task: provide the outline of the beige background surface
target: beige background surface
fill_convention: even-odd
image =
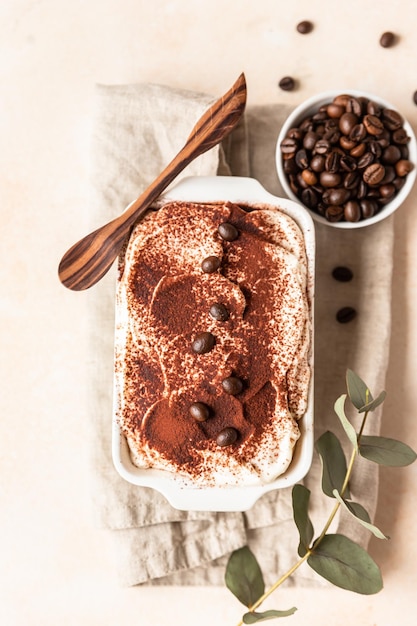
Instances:
[[[0,79],[1,319],[0,548],[0,623],[9,626],[126,625],[157,626],[172,623],[226,626],[237,622],[242,608],[225,588],[119,588],[116,584],[110,547],[92,520],[86,437],[88,416],[86,402],[89,382],[85,374],[88,360],[85,313],[95,290],[78,295],[63,289],[56,277],[57,262],[67,247],[86,232],[89,198],[89,147],[94,85],[152,81],[221,95],[243,69],[247,78],[250,104],[278,102],[296,104],[320,90],[363,88],[389,100],[406,116],[417,132],[417,108],[411,97],[417,86],[416,68],[417,56],[417,9],[413,0],[337,3],[323,0],[315,2],[243,1],[193,0],[144,2],[140,0],[2,0],[0,7]],[[391,538],[389,542],[371,541],[372,554],[382,568],[386,588],[377,596],[363,597],[339,590],[282,590],[265,606],[300,608],[290,623],[372,626],[411,625],[416,621],[417,550],[415,501],[417,464],[406,469],[381,471],[380,502],[376,522]],[[392,341],[383,432],[417,447],[417,387],[415,383],[417,291],[417,188],[396,216]],[[379,35],[389,29],[401,36],[397,45],[389,50],[378,46]],[[286,74],[298,78],[298,89],[289,93],[278,90],[277,81]],[[295,32],[295,25],[302,19],[312,19],[316,29],[305,37]]]

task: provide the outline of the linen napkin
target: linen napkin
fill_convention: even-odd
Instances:
[[[267,493],[247,513],[175,511],[157,491],[131,485],[118,476],[111,459],[111,438],[115,269],[94,288],[90,309],[91,358],[89,372],[90,383],[92,497],[97,523],[105,529],[113,546],[120,585],[144,584],[223,585],[225,566],[230,552],[248,544],[259,560],[267,583],[272,582],[292,565],[296,557],[298,537],[292,517],[291,489]],[[343,439],[343,433],[333,409],[334,402],[345,389],[345,374],[348,367],[358,373],[376,394],[383,389],[388,358],[390,327],[390,303],[392,268],[393,222],[392,217],[372,227],[349,231],[316,225],[317,244],[315,321],[315,438],[330,429]],[[118,214],[154,179],[185,142],[193,125],[214,99],[208,95],[154,84],[99,86],[96,92],[96,108],[92,144],[92,178],[91,227],[97,227]],[[285,105],[275,104],[247,107],[243,120],[224,143],[195,160],[180,176],[225,174],[256,177],[270,193],[283,196],[275,170],[275,146],[280,127],[291,110]],[[373,519],[377,504],[378,472],[374,464],[359,460],[351,482],[351,490]],[[311,516],[316,530],[320,531],[333,504],[320,491],[320,460],[315,455],[311,470],[303,482],[311,491]],[[370,533],[342,512],[335,521],[334,531],[345,533],[366,547]],[[286,584],[311,585],[326,584],[308,567],[302,567]],[[338,283],[332,276],[333,267],[349,266],[355,276],[350,283]],[[353,306],[359,314],[352,322],[342,324],[336,321],[336,311],[345,306]],[[379,434],[381,417],[381,407],[373,416],[367,434]]]

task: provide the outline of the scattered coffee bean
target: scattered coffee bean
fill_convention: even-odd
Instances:
[[[223,322],[228,320],[229,318],[229,312],[225,305],[221,303],[214,303],[210,308],[209,312],[212,318],[213,318],[218,321],[222,321]]]
[[[341,282],[350,282],[353,278],[353,273],[351,269],[347,267],[343,266],[338,266],[333,269],[332,274],[333,278],[338,281]]]
[[[357,313],[355,309],[351,307],[347,306],[342,308],[337,312],[336,317],[337,321],[340,323],[348,323],[352,321],[356,318]]]
[[[304,20],[300,22],[299,22],[296,27],[297,31],[301,34],[306,34],[310,33],[313,29],[314,26],[312,22],[308,20]]]
[[[380,45],[385,48],[392,47],[396,42],[396,38],[395,34],[389,31],[387,31],[382,34],[379,41]]]
[[[295,86],[295,82],[293,78],[289,76],[287,76],[280,79],[279,84],[278,82],[280,88],[285,91],[289,91],[293,90]]]
[[[215,272],[219,268],[221,264],[221,260],[219,257],[215,256],[209,256],[202,261],[201,267],[204,273],[211,273]]]
[[[226,378],[222,381],[222,385],[223,389],[227,394],[232,395],[236,395],[240,393],[243,389],[243,384],[242,380],[235,376],[231,376]]]
[[[194,353],[200,354],[204,354],[210,352],[213,348],[215,344],[215,337],[209,332],[199,332],[195,337],[192,343],[192,349]]]
[[[238,238],[239,232],[236,227],[232,224],[227,222],[223,222],[218,227],[218,231],[221,238],[226,241],[233,241]]]
[[[231,427],[226,427],[218,433],[216,440],[217,444],[222,447],[231,445],[237,441],[238,437],[238,432],[235,428]]]
[[[404,118],[396,111],[385,107],[365,97],[356,98],[348,94],[340,94],[327,104],[322,106],[291,129],[281,143],[281,150],[285,174],[293,192],[305,206],[332,222],[368,219],[374,215],[393,198],[404,183],[404,179],[414,166],[409,157],[408,143],[410,139],[404,127]]]
[[[413,100],[416,105],[417,105],[417,89],[413,94]]]
[[[210,411],[209,407],[205,404],[201,402],[195,402],[190,405],[189,410],[190,415],[198,422],[203,422],[208,419],[210,415]]]

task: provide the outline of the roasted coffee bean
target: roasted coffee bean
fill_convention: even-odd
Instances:
[[[405,145],[409,142],[409,137],[406,130],[405,129],[401,127],[393,131],[392,135],[392,139],[396,144]]]
[[[401,157],[401,151],[396,145],[391,145],[383,150],[381,157],[382,162],[386,164],[392,165],[399,161]]]
[[[391,183],[386,183],[388,184],[384,184],[380,185],[379,189],[379,193],[381,197],[385,200],[390,199],[395,195],[396,191],[396,190],[395,186]]]
[[[336,187],[341,183],[341,175],[336,172],[325,171],[320,174],[320,184],[324,187],[329,187],[327,188]]]
[[[362,105],[360,100],[356,98],[349,98],[349,99],[346,104],[346,112],[352,113],[359,117],[362,113]]]
[[[345,135],[340,137],[339,143],[342,149],[346,151],[349,151],[356,146],[356,142],[351,139],[347,136],[346,137]]]
[[[338,187],[340,188],[335,188],[331,189],[328,197],[329,201],[329,204],[334,205],[341,205],[345,203],[349,199],[350,195],[350,191],[342,187]]]
[[[359,178],[357,172],[348,172],[344,177],[343,181],[343,185],[346,189],[351,190],[356,188],[358,184],[359,180]]]
[[[296,27],[297,31],[301,34],[306,34],[310,33],[313,29],[313,24],[311,21],[307,20],[302,20],[304,21],[299,22]]]
[[[352,200],[345,203],[344,208],[344,217],[346,221],[351,222],[358,222],[361,217],[360,207],[358,202]]]
[[[287,136],[287,137],[291,138],[299,142],[300,141],[303,139],[304,134],[301,129],[297,128],[292,128],[288,131]]]
[[[376,185],[381,182],[385,174],[385,169],[383,165],[379,163],[373,163],[366,168],[363,173],[363,179],[366,184],[372,185]]]
[[[358,117],[354,113],[350,113],[346,112],[341,117],[339,121],[339,128],[341,132],[345,135],[349,135],[353,128],[358,122]]]
[[[381,182],[381,185],[391,183],[394,179],[396,175],[396,173],[394,167],[390,165],[385,165],[385,173],[384,177]]]
[[[282,90],[289,91],[293,90],[295,86],[295,82],[293,78],[289,76],[284,76],[286,77],[281,78],[279,82],[279,86]]]
[[[382,47],[386,48],[390,47],[394,45],[396,41],[396,37],[395,34],[389,31],[385,31],[380,37],[379,42]]]
[[[303,190],[301,194],[301,200],[308,208],[313,209],[317,206],[318,202],[318,195],[315,190],[311,187],[308,188]]]
[[[356,318],[357,314],[356,310],[352,307],[346,306],[337,311],[336,318],[339,323],[348,323],[352,321]]]
[[[190,415],[198,422],[203,422],[207,420],[210,416],[210,411],[209,407],[205,404],[201,402],[195,402],[190,405],[189,410]]]
[[[285,137],[281,143],[280,148],[282,154],[284,158],[293,158],[295,155],[298,148],[298,141],[293,138]]]
[[[414,104],[416,104],[417,106],[417,89],[413,94],[413,100]]]
[[[412,171],[414,167],[412,163],[408,160],[402,159],[396,163],[395,166],[395,170],[398,176],[403,177],[405,176]]]
[[[345,171],[350,172],[354,171],[357,167],[357,162],[352,156],[348,155],[341,156],[340,163],[341,168]]]
[[[329,128],[331,129],[326,130],[323,136],[323,140],[324,139],[330,143],[330,144],[335,145],[339,142],[341,135],[340,131],[334,128]]]
[[[210,308],[209,312],[212,318],[218,321],[222,321],[223,322],[228,320],[230,315],[228,310],[224,304],[220,303],[214,303]]]
[[[369,115],[371,115],[379,117],[381,114],[381,108],[379,104],[373,101],[368,101],[367,105],[366,110]]]
[[[299,169],[305,169],[309,166],[309,161],[306,150],[305,149],[301,149],[296,152],[295,158],[295,162]]]
[[[391,139],[390,132],[386,129],[384,128],[383,132],[379,135],[375,137],[375,138],[377,142],[381,147],[381,148],[385,148],[390,145]]]
[[[222,387],[225,392],[230,395],[236,395],[240,393],[243,389],[243,383],[240,378],[233,376],[225,378],[222,382]]]
[[[313,150],[313,149],[318,139],[318,134],[312,131],[308,131],[305,135],[303,141],[303,145],[304,149],[309,150]]]
[[[209,332],[199,332],[194,338],[191,345],[193,352],[200,354],[204,354],[210,352],[213,348],[215,344],[215,337]]]
[[[404,186],[405,182],[405,177],[396,177],[393,181],[393,185],[394,185],[397,191],[397,192]]]
[[[382,113],[382,117],[384,124],[388,129],[392,131],[398,129],[403,125],[404,121],[402,117],[397,111],[390,109],[384,109]]]
[[[310,168],[315,172],[319,173],[323,171],[325,167],[326,159],[323,155],[314,155],[311,160],[310,163]]]
[[[360,200],[366,197],[368,192],[368,188],[367,184],[362,180],[364,179],[360,179],[356,191],[356,197],[359,201]]]
[[[219,257],[215,256],[209,256],[202,261],[201,267],[204,273],[212,273],[218,270],[221,264],[221,260]]]
[[[401,151],[401,155],[403,159],[409,159],[409,150],[407,145],[399,145],[400,151]]]
[[[349,137],[352,140],[356,142],[361,142],[365,139],[367,132],[365,127],[363,123],[359,123],[354,126],[350,132]]]
[[[325,218],[330,222],[337,222],[341,221],[344,216],[344,211],[342,207],[340,206],[328,206],[325,210]]]
[[[370,152],[366,152],[357,162],[357,165],[358,169],[364,169],[366,168],[373,163],[375,159],[374,155]]]
[[[226,241],[230,242],[235,240],[239,237],[239,232],[237,228],[232,224],[227,222],[222,222],[218,227],[218,232],[221,238]]]
[[[237,430],[232,427],[226,427],[218,433],[216,440],[217,445],[223,447],[228,446],[234,444],[237,440],[239,435]]]
[[[365,219],[372,217],[375,213],[377,208],[377,205],[375,201],[369,199],[365,199],[360,201],[360,205],[362,216]]]
[[[290,158],[292,159],[285,159],[283,162],[283,167],[285,174],[290,175],[290,174],[294,174],[298,172],[298,167],[296,163],[294,158]]]
[[[363,142],[357,145],[349,151],[350,156],[357,158],[362,157],[365,152],[367,148],[367,145]]]
[[[325,170],[331,173],[334,173],[338,171],[340,167],[340,157],[341,159],[340,153],[335,150],[333,150],[326,156],[325,163]]]
[[[380,159],[382,152],[382,148],[380,144],[376,141],[371,141],[368,143],[369,149],[369,151],[373,154],[376,159]]]
[[[307,185],[315,185],[317,182],[317,178],[316,174],[312,171],[308,169],[306,169],[302,171],[301,176]]]
[[[313,149],[314,154],[319,154],[324,155],[328,153],[331,148],[331,145],[329,141],[325,139],[318,139]]]
[[[352,280],[353,278],[353,274],[352,270],[347,267],[343,266],[338,266],[333,269],[332,274],[333,278],[338,281],[341,282],[348,282]]]
[[[366,114],[363,119],[363,123],[366,130],[369,134],[375,136],[380,135],[384,130],[384,125],[380,118],[374,115]]]
[[[344,105],[334,103],[330,103],[327,107],[327,114],[328,114],[330,118],[339,119],[343,114],[346,110]]]

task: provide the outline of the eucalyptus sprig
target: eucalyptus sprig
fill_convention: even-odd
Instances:
[[[294,614],[297,609],[256,611],[268,597],[305,562],[318,574],[331,583],[341,588],[365,595],[378,593],[382,589],[383,583],[380,568],[364,548],[344,535],[328,531],[339,509],[343,508],[358,522],[380,539],[389,538],[373,524],[368,513],[360,503],[352,500],[349,484],[355,462],[358,456],[381,465],[400,467],[413,463],[417,457],[416,453],[407,445],[397,440],[379,436],[370,436],[363,434],[368,417],[385,399],[385,390],[374,399],[368,387],[358,375],[349,369],[346,375],[347,393],[340,396],[335,403],[334,408],[352,448],[348,463],[339,439],[330,431],[325,432],[316,442],[316,450],[320,457],[322,465],[321,487],[324,494],[335,501],[321,533],[316,536],[309,514],[310,491],[303,484],[296,484],[292,491],[293,516],[299,534],[298,557],[293,566],[285,573],[266,591],[262,571],[256,557],[247,546],[234,551],[229,558],[225,575],[226,587],[250,610],[243,615],[238,625],[255,623]],[[346,415],[345,406],[347,398],[362,418],[358,433]]]

